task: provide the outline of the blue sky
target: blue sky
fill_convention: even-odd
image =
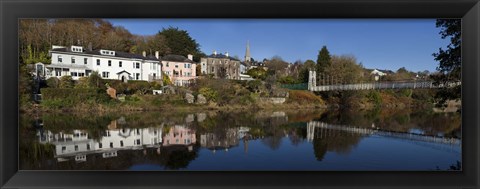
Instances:
[[[220,53],[229,52],[230,56],[238,55],[243,61],[247,39],[250,43],[251,54],[254,59],[259,60],[277,55],[290,62],[301,60],[316,59],[319,50],[326,45],[332,55],[353,55],[367,68],[374,68],[396,70],[401,67],[405,67],[409,70],[416,71],[430,70],[434,72],[438,64],[432,55],[441,47],[448,45],[449,41],[441,39],[439,33],[440,29],[435,27],[435,19],[107,19],[115,26],[123,26],[133,34],[152,35],[165,28],[170,26],[185,30],[201,45],[201,50],[207,54],[211,54],[215,50]]]

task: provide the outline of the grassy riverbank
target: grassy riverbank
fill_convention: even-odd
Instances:
[[[337,108],[360,109],[368,110],[378,108],[398,109],[409,108],[433,108],[435,93],[434,89],[421,89],[347,91],[342,91],[315,93],[302,90],[291,90],[280,88],[276,82],[250,81],[236,81],[221,79],[212,79],[206,78],[198,79],[195,84],[185,87],[172,87],[170,92],[159,95],[153,95],[151,90],[158,90],[161,86],[154,82],[138,81],[126,83],[112,80],[103,80],[97,76],[80,81],[71,81],[71,78],[63,78],[59,81],[54,81],[47,82],[47,87],[41,89],[42,93],[42,101],[38,104],[31,101],[27,102],[22,101],[20,105],[20,112],[30,114],[44,112],[76,112],[80,113],[95,112],[125,112],[148,111],[164,111],[187,112],[206,110],[257,110],[318,109]],[[124,100],[113,99],[106,92],[107,86],[115,88],[117,93],[124,95]],[[200,102],[200,97],[204,98],[204,102]],[[186,96],[191,97],[189,101]]]

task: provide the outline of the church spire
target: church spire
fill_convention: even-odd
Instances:
[[[249,45],[249,41],[247,40],[246,50],[245,57],[245,62],[251,62],[250,49]]]

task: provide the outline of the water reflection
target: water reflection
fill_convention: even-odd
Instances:
[[[45,115],[35,120],[23,119],[20,129],[22,137],[20,148],[21,169],[118,170],[126,169],[135,170],[179,169],[194,170],[434,170],[438,169],[443,170],[459,167],[461,162],[460,137],[460,116],[456,114],[429,114],[414,112],[388,112],[375,110],[368,112],[292,112],[287,111],[265,112],[206,112],[175,114],[166,114],[156,113],[100,116],[96,117],[67,115]]]

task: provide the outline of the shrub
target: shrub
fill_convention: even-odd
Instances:
[[[382,104],[382,100],[381,96],[379,92],[375,90],[372,91],[371,91],[367,94],[367,98],[368,100],[376,105],[380,105]]]
[[[90,89],[80,88],[41,88],[42,98],[42,105],[49,107],[57,108],[62,107],[68,107],[83,103],[93,103],[91,104],[100,103],[107,103],[111,102],[111,99],[103,89],[94,89],[88,88]]]
[[[47,86],[51,88],[58,88],[59,86],[60,80],[58,78],[54,77],[49,77],[51,78],[47,79]]]
[[[59,87],[62,88],[73,88],[74,84],[73,80],[71,76],[65,75],[67,76],[63,76],[60,78]]]
[[[293,90],[289,91],[289,100],[294,102],[305,103],[319,103],[323,104],[323,100],[318,96],[311,92],[307,91],[296,90]]]
[[[251,80],[253,81],[248,81],[247,84],[247,89],[252,92],[257,93],[259,91],[260,87],[262,84],[260,80]]]
[[[199,89],[199,93],[203,95],[207,100],[214,101],[214,102],[217,101],[218,97],[218,95],[217,91],[216,91],[212,89],[207,87],[204,87]]]

